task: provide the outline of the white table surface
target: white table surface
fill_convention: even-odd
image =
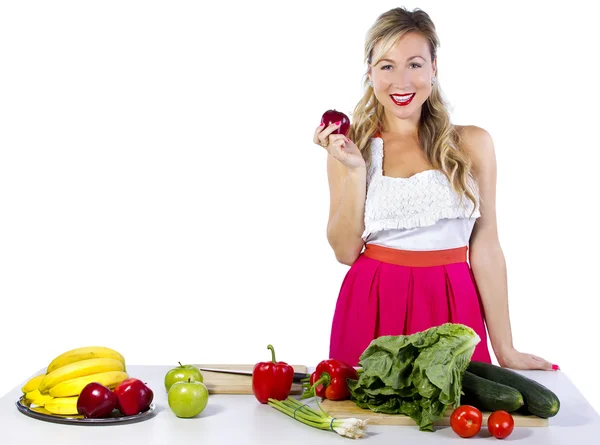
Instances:
[[[181,419],[176,417],[169,408],[163,382],[164,376],[171,366],[138,366],[132,365],[127,367],[130,375],[142,379],[154,390],[156,409],[152,416],[138,423],[105,425],[69,425],[47,422],[28,417],[17,410],[15,402],[21,395],[20,389],[27,379],[20,383],[11,391],[0,399],[0,445],[25,444],[31,445],[72,444],[167,444],[171,445],[186,444],[202,445],[213,444],[333,444],[353,441],[330,431],[323,431],[304,425],[269,406],[260,404],[252,395],[210,395],[208,405],[198,417],[191,419]],[[516,428],[506,442],[546,445],[551,444],[579,445],[600,444],[600,417],[563,372],[528,371],[523,373],[552,389],[562,402],[560,412],[549,420],[550,427]],[[368,437],[360,439],[358,443],[381,444],[464,444],[473,442],[496,443],[484,427],[475,438],[461,439],[448,427],[439,427],[433,432],[420,432],[417,427],[368,425]]]

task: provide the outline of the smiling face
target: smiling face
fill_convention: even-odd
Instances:
[[[369,69],[369,79],[372,81],[375,95],[380,103],[384,106],[386,115],[394,116],[400,119],[407,119],[411,117],[419,117],[423,103],[428,99],[432,89],[431,79],[435,76],[436,68],[436,60],[432,61],[429,43],[427,39],[420,34],[412,32],[401,37],[384,57]],[[373,51],[375,55],[378,49],[377,44]]]

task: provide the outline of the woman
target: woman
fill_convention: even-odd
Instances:
[[[438,38],[434,25],[425,11],[396,8],[381,15],[366,35],[365,56],[368,67],[364,96],[355,108],[348,137],[331,133],[340,127],[338,122],[316,128],[314,141],[328,151],[327,169],[330,192],[330,211],[326,236],[339,262],[351,266],[341,286],[332,325],[330,356],[357,365],[360,355],[374,338],[384,335],[410,334],[447,322],[462,323],[474,329],[481,339],[471,359],[491,363],[487,342],[486,326],[496,358],[501,366],[516,369],[559,369],[544,359],[517,351],[513,346],[509,317],[505,260],[498,239],[495,208],[496,166],[493,143],[487,131],[477,127],[452,125],[436,79]]]

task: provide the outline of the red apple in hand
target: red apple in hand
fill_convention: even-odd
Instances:
[[[116,407],[117,401],[117,397],[110,389],[103,385],[96,382],[92,382],[85,386],[78,397],[77,404],[77,411],[86,418],[98,418],[108,416]]]
[[[321,123],[327,126],[331,123],[341,122],[341,126],[330,134],[343,134],[345,137],[348,133],[350,128],[350,121],[348,117],[344,113],[334,110],[328,110],[322,115]]]
[[[153,399],[153,391],[143,382],[136,378],[129,378],[120,383],[114,390],[117,398],[117,407],[122,414],[126,416],[135,415],[148,409]]]

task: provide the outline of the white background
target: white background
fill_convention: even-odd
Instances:
[[[149,2],[17,1],[0,3],[0,335],[1,349],[0,394],[6,393],[65,350],[84,345],[106,345],[121,351],[130,364],[253,363],[270,358],[266,345],[272,342],[281,361],[312,365],[328,356],[329,332],[337,294],[348,267],[337,263],[324,235],[329,205],[324,151],[310,141],[323,111],[332,107],[350,113],[361,94],[364,34],[380,13],[397,6],[421,7],[434,18],[441,41],[438,79],[451,105],[454,123],[484,127],[494,137],[498,166],[498,224],[508,269],[510,305],[515,346],[558,364],[599,412],[600,398],[597,382],[598,220],[594,218],[598,201],[598,22],[584,2],[530,2],[364,1],[357,5],[334,2]]]

